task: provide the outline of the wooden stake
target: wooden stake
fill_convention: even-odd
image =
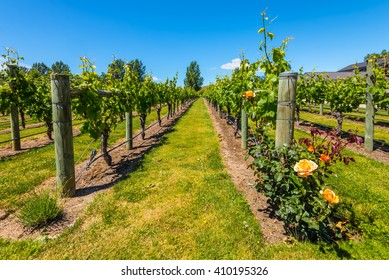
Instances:
[[[278,100],[277,112],[276,127],[276,138],[275,143],[276,147],[280,147],[284,145],[290,145],[293,138],[294,130],[294,122],[295,100],[296,96],[297,76],[298,74],[295,72],[282,72],[279,77]]]
[[[130,111],[125,113],[126,119],[126,147],[129,151],[130,150],[133,148],[132,131],[132,124],[133,126],[132,117],[132,112],[130,109]]]
[[[19,121],[18,116],[19,118],[18,112],[18,108],[15,104],[11,104],[10,111],[10,116],[11,132],[12,144],[12,148],[14,151],[18,151],[21,150],[20,131],[19,128]]]
[[[69,75],[64,75],[56,74],[51,76],[52,107],[53,111],[54,142],[56,158],[56,166],[57,186],[63,197],[72,197],[75,193],[75,178],[74,157],[71,110],[70,88]]]
[[[365,151],[370,152],[374,151],[374,122],[375,114],[373,97],[371,93],[370,92],[370,87],[374,85],[373,80],[373,62],[368,62],[367,69],[367,75],[366,80],[367,84],[366,95],[366,104],[365,127],[365,132],[364,147]]]
[[[324,104],[322,103],[320,103],[320,109],[319,113],[320,115],[324,115],[324,111],[323,113],[324,109],[323,111]]]
[[[18,108],[17,104],[16,104],[12,102],[10,106],[10,116],[11,132],[12,144],[12,148],[15,152],[21,150],[20,134],[19,123],[19,117]],[[14,65],[7,64],[7,69],[8,67],[10,77],[15,77],[15,68],[18,66]],[[10,85],[13,95],[17,96],[16,95],[15,90],[15,86],[11,81]]]
[[[244,108],[242,108],[241,113],[241,132],[242,136],[241,137],[241,141],[242,149],[246,150],[247,148],[248,129],[248,117],[246,112]]]

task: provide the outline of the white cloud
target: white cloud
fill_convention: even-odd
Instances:
[[[240,67],[241,59],[239,58],[234,58],[236,59],[232,59],[232,61],[228,63],[222,65],[221,68],[224,69],[229,70],[233,70]]]
[[[159,81],[160,79],[154,76],[152,78],[153,81]]]

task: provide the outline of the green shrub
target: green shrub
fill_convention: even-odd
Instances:
[[[62,207],[58,205],[57,198],[52,196],[47,192],[41,194],[35,194],[26,200],[23,205],[20,212],[19,218],[23,225],[30,228],[37,228],[42,227],[58,219],[62,216]]]
[[[256,189],[268,197],[271,213],[276,217],[284,221],[287,231],[300,239],[308,239],[314,241],[324,240],[332,242],[338,239],[349,238],[354,231],[355,222],[353,209],[338,197],[326,184],[326,178],[332,174],[331,165],[342,160],[346,165],[354,159],[343,156],[341,151],[349,142],[360,142],[359,138],[353,137],[344,141],[331,131],[324,135],[316,129],[311,129],[312,139],[305,138],[300,139],[299,143],[294,142],[290,145],[276,148],[273,140],[265,136],[248,150],[248,155],[254,159],[250,167],[254,170],[257,177]]]

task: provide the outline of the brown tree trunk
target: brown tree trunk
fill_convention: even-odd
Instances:
[[[234,137],[237,138],[238,132],[240,128],[240,118],[237,116],[234,121],[236,125],[234,133]]]
[[[145,138],[145,129],[146,119],[147,115],[145,114],[141,114],[140,117],[141,128],[141,132],[142,140],[146,139]]]
[[[19,111],[21,118],[21,124],[23,129],[27,128],[26,127],[25,115],[24,111],[20,109]]]
[[[109,132],[110,131],[106,130],[101,134],[101,148],[103,156],[104,159],[108,166],[111,166],[112,164],[112,157],[108,154],[107,150],[108,146],[108,142]]]
[[[49,140],[53,140],[52,136],[53,128],[53,123],[51,122],[46,122],[47,130],[47,135]]]
[[[335,129],[335,133],[338,135],[340,135],[342,131],[343,115],[341,111],[336,110],[332,112],[332,114],[335,118],[337,121],[337,127]]]
[[[158,122],[160,127],[162,126],[161,113],[161,107],[157,107],[156,111],[157,113]]]
[[[295,109],[296,117],[296,122],[299,126],[300,122],[300,107],[296,105]]]

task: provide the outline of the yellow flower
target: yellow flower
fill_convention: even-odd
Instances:
[[[310,160],[304,159],[296,163],[293,170],[297,172],[299,177],[305,178],[313,174],[313,173],[318,167],[318,165],[314,162]]]
[[[255,97],[255,93],[252,91],[246,91],[244,97],[246,98],[250,98]]]
[[[335,195],[335,194],[332,190],[328,189],[323,190],[325,191],[320,191],[320,192],[325,200],[326,200],[330,203],[332,204],[336,204],[339,203],[339,197]]]
[[[314,148],[311,144],[308,148],[309,153],[310,152],[313,152],[314,150]]]

